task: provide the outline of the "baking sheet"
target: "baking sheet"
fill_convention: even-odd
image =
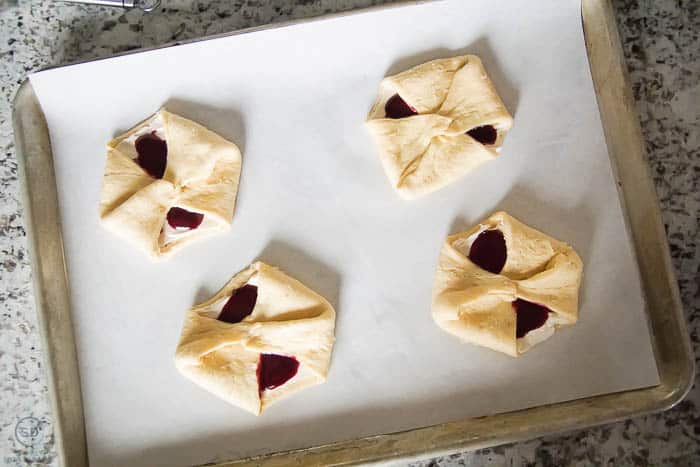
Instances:
[[[312,445],[658,384],[638,275],[625,229],[597,112],[581,31],[579,3],[575,2],[439,2],[315,22],[46,71],[30,77],[49,123],[55,160],[81,372],[90,458],[93,465],[186,465]],[[217,291],[231,275],[257,257],[281,267],[327,297],[338,309],[337,340],[328,382],[293,397],[258,419],[229,406],[180,377],[171,362],[185,308]],[[577,248],[585,263],[580,322],[517,360],[458,342],[437,329],[430,318],[430,287],[443,236],[474,223],[495,209],[503,209]],[[164,104],[237,142],[244,152],[244,168],[232,232],[192,246],[170,261],[153,264],[97,225],[97,203],[104,160],[103,143]],[[362,125],[382,77],[429,59],[465,52],[480,54],[515,121],[500,157],[461,182],[424,199],[408,203],[397,198],[387,183],[369,136]]]

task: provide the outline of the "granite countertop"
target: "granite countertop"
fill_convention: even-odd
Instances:
[[[165,0],[156,14],[38,0],[0,0],[0,77],[2,97],[0,113],[0,465],[57,465],[42,356],[30,284],[30,270],[23,213],[18,191],[18,180],[11,121],[11,100],[26,74],[47,66],[112,55],[117,52],[214,34],[256,25],[387,2],[370,0]],[[700,325],[700,239],[698,228],[700,209],[700,2],[689,0],[613,0],[640,116],[652,173],[660,199],[668,239],[697,360]],[[695,386],[687,398],[671,411],[602,427],[423,462],[415,465],[519,466],[524,465],[668,465],[681,466],[700,465],[700,390]]]

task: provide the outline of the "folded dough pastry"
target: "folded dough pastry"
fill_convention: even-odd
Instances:
[[[403,198],[412,199],[437,190],[455,181],[483,163],[496,157],[506,133],[512,126],[512,118],[498,95],[479,58],[473,54],[431,61],[385,79],[381,82],[379,95],[370,112],[367,124],[377,144],[381,161],[391,184]]]
[[[470,230],[449,236],[443,244],[433,288],[432,316],[439,327],[467,342],[487,347],[516,357],[551,336],[556,328],[576,323],[578,314],[578,294],[582,276],[582,260],[571,247],[527,226],[504,212],[497,212]]]
[[[274,403],[302,389],[324,382],[327,375],[334,341],[335,311],[328,301],[278,269],[261,262],[257,262],[233,277],[229,283],[211,299],[188,310],[175,357],[175,365],[183,375],[205,389],[230,403],[257,415]]]
[[[107,144],[107,158],[102,184],[99,212],[102,225],[123,237],[154,258],[172,253],[196,239],[229,229],[233,214],[241,169],[241,154],[237,146],[195,122],[161,109],[157,113]]]

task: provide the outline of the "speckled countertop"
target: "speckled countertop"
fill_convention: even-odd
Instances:
[[[60,3],[49,0],[0,0],[0,187],[0,465],[56,465],[56,459],[43,365],[30,284],[30,270],[22,209],[18,193],[18,183],[11,122],[11,101],[18,87],[27,74],[42,67],[105,56],[122,51],[204,36],[261,24],[343,10],[384,2],[375,0],[165,0],[158,14]],[[697,231],[700,208],[700,2],[693,0],[614,0],[615,7],[642,124],[650,164],[661,203],[673,260],[697,358],[700,328],[700,238]],[[417,465],[517,466],[526,465],[560,466],[565,465],[664,465],[683,466],[700,465],[700,389],[694,388],[686,400],[668,412],[558,437],[551,437],[423,462]]]

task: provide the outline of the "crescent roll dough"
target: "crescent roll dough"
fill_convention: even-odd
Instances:
[[[578,314],[578,296],[582,275],[582,260],[571,247],[523,224],[505,212],[498,212],[469,230],[449,236],[443,245],[433,286],[432,317],[439,327],[467,342],[487,347],[516,357],[551,336],[556,328],[576,323]],[[505,244],[503,261],[495,267],[501,272],[485,270],[498,262],[498,240]]]
[[[483,163],[496,157],[506,134],[512,125],[512,118],[498,95],[479,58],[473,54],[431,61],[385,79],[381,82],[379,95],[370,111],[367,124],[376,142],[382,164],[392,186],[402,198],[411,199],[433,192],[455,181]],[[413,115],[401,118],[387,114],[388,107],[397,95]]]
[[[324,382],[327,375],[334,341],[335,311],[326,299],[277,269],[261,262],[256,262],[235,276],[211,299],[188,310],[175,357],[176,367],[186,378],[228,402],[257,415],[274,403],[300,390]],[[263,367],[265,354],[299,366],[291,378],[272,389],[263,387]],[[244,312],[237,317],[238,322],[221,321],[226,305],[238,291],[251,286],[257,289],[256,299],[247,303],[252,309],[246,317]]]
[[[100,198],[99,213],[102,224],[109,230],[123,237],[154,258],[171,254],[196,239],[229,229],[233,215],[241,168],[241,154],[237,146],[195,122],[161,109],[155,114],[107,144],[107,156]],[[141,138],[153,138],[164,150],[163,166],[154,168],[141,163],[142,154],[137,150]],[[179,225],[174,215],[186,216],[183,223],[190,225]],[[170,208],[180,208],[172,212]]]

